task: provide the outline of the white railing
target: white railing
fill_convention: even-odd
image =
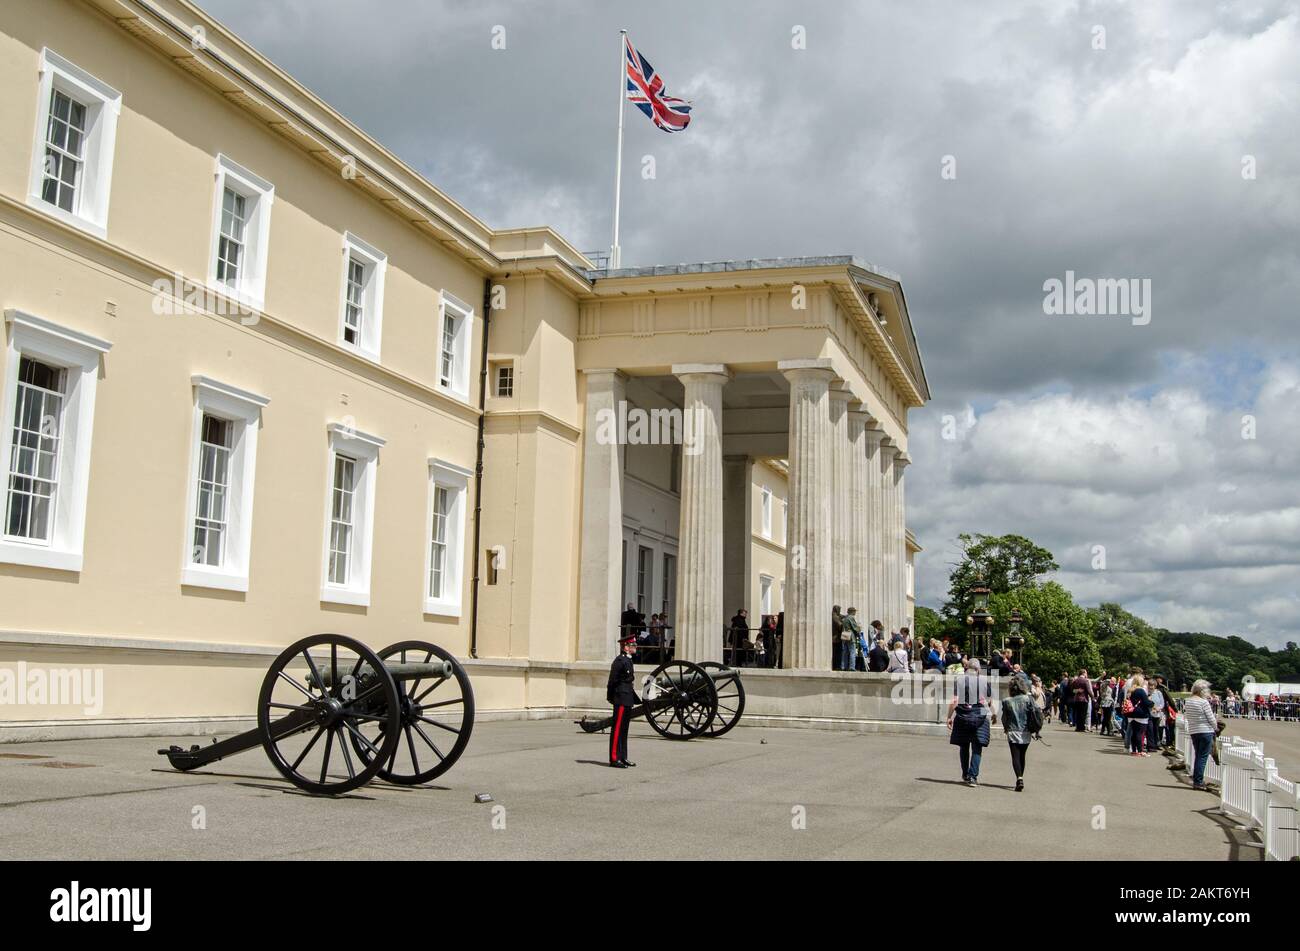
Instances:
[[[1220,742],[1220,764],[1216,766],[1212,757],[1206,763],[1205,782],[1218,783],[1220,792],[1220,811],[1239,820],[1243,826],[1263,838],[1265,859],[1288,861],[1300,857],[1300,784],[1279,776],[1273,759],[1265,757],[1263,743],[1225,735]],[[1175,748],[1190,771],[1194,760],[1194,749],[1180,719],[1176,725]]]
[[[1249,827],[1253,826],[1252,805],[1253,749],[1231,745],[1225,742],[1221,750],[1220,807],[1222,813],[1236,817]]]
[[[1265,859],[1287,861],[1300,858],[1300,786],[1273,772],[1268,778],[1266,786],[1267,796],[1267,807],[1264,827]]]

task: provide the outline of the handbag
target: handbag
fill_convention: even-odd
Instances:
[[[1132,714],[1134,709],[1134,706],[1131,700],[1126,698],[1121,707],[1121,712],[1124,716],[1128,716]]]

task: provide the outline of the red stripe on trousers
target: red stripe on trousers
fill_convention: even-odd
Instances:
[[[620,705],[616,709],[616,714],[614,728],[611,738],[610,759],[611,762],[617,762],[617,754],[619,738],[619,734],[623,712],[626,708]]]

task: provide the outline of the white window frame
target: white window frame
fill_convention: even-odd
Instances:
[[[495,366],[493,386],[493,396],[502,399],[511,399],[514,395],[514,387],[515,379],[513,361],[502,361]],[[510,393],[502,393],[502,385],[503,375],[508,375]]]
[[[106,235],[117,122],[121,111],[122,94],[48,48],[41,51],[39,70],[37,122],[30,176],[28,204],[57,219],[103,239]],[[42,199],[46,144],[52,94],[56,89],[85,106],[87,111],[87,124],[81,180],[78,184],[76,210],[69,212]]]
[[[222,153],[216,157],[213,219],[209,255],[208,286],[215,291],[259,311],[264,308],[269,248],[271,209],[274,202],[274,185],[233,161]],[[220,243],[224,194],[227,188],[244,197],[247,221],[244,238],[244,252],[234,288],[217,279],[217,266]]]
[[[380,360],[385,282],[388,256],[349,231],[343,235],[342,255],[343,260],[338,339],[339,345],[357,352],[376,363]],[[359,338],[356,343],[349,343],[345,337],[350,264],[354,259],[363,267],[362,316]]]
[[[327,428],[329,446],[326,475],[326,492],[320,600],[324,602],[364,606],[370,605],[375,505],[379,451],[385,444],[385,440],[339,423],[330,423]],[[352,458],[357,464],[354,476],[352,516],[353,520],[353,541],[349,559],[349,576],[346,583],[338,584],[330,580],[329,568],[335,459],[340,454]]]
[[[270,402],[268,398],[202,375],[191,377],[194,399],[189,476],[186,483],[187,506],[182,556],[181,585],[202,587],[243,592],[248,591],[257,446],[262,410]],[[193,546],[203,418],[207,414],[235,423],[230,458],[227,510],[227,529],[221,566],[193,563]]]
[[[465,533],[468,487],[471,471],[446,461],[433,458],[428,460],[429,474],[424,538],[423,609],[425,614],[459,619],[462,612],[462,593],[464,585]],[[442,596],[434,599],[430,594],[430,586],[432,562],[432,538],[435,490],[440,485],[450,493],[451,504],[447,516],[447,535],[445,543],[448,554]]]
[[[760,572],[759,579],[760,603],[760,615],[764,616],[776,613],[773,609],[773,592],[775,579],[771,576]]]
[[[0,535],[0,562],[76,572],[82,569],[95,400],[101,356],[113,346],[109,342],[16,309],[5,310],[8,338],[6,348],[3,402],[1,406],[3,435],[0,439],[0,457],[3,461],[3,492],[0,496],[0,532],[7,528],[8,487],[19,364],[23,355],[65,370],[54,521],[49,542]]]
[[[436,388],[459,400],[467,402],[469,398],[470,358],[470,346],[473,335],[474,314],[471,308],[446,291],[442,291],[435,347],[435,359],[434,376]],[[444,383],[442,372],[444,327],[449,312],[458,320],[454,335],[454,362],[450,383]]]
[[[653,613],[653,604],[655,564],[655,549],[646,545],[638,545],[636,571],[635,577],[636,583],[636,595],[635,602],[639,613],[646,614]]]
[[[760,530],[763,537],[770,540],[772,536],[773,518],[773,494],[770,488],[763,486],[760,493]]]

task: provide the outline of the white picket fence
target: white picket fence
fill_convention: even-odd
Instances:
[[[1300,858],[1300,785],[1278,775],[1273,759],[1264,756],[1263,743],[1226,735],[1221,740],[1220,763],[1216,765],[1212,758],[1206,763],[1205,782],[1219,785],[1221,814],[1231,816],[1263,839],[1266,859],[1287,861]],[[1195,757],[1190,736],[1183,731],[1181,718],[1177,723],[1175,739],[1176,749],[1190,771]]]

